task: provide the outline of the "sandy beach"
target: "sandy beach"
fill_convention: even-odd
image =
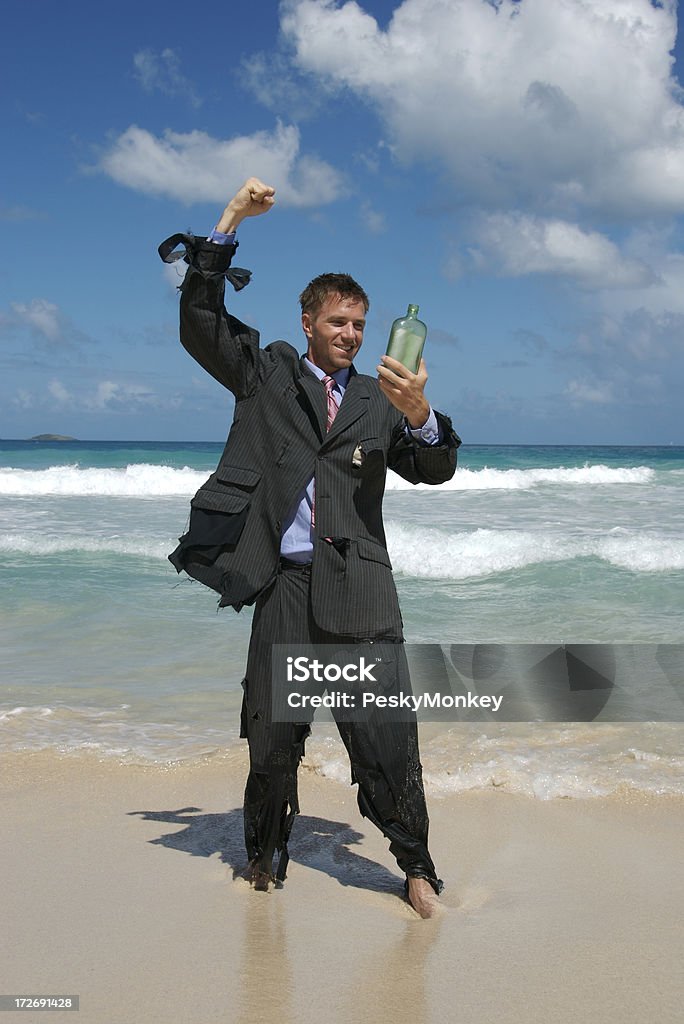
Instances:
[[[240,811],[245,755],[164,769],[103,763],[88,755],[38,754],[5,754],[0,759],[3,901],[2,993],[79,994],[79,1020],[93,1022],[277,1021],[281,1024],[388,1022],[611,1022],[675,1021],[681,1009],[684,799],[633,797],[543,801],[492,791],[430,800],[433,854],[446,884],[443,916],[437,921],[422,922],[402,899],[402,881],[380,835],[359,816],[353,789],[304,769],[301,774],[302,812],[291,844],[292,862],[283,890],[257,894],[233,874],[244,866]],[[44,1019],[44,1013],[9,1012],[3,1021]]]

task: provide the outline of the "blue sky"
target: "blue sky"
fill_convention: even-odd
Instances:
[[[250,287],[231,299],[236,315],[260,328],[263,344],[281,337],[303,346],[296,297],[312,275],[325,271],[350,271],[371,295],[371,314],[358,369],[373,373],[393,318],[417,301],[427,325],[428,394],[469,443],[684,443],[684,97],[676,77],[677,5],[669,0],[367,0],[342,4],[331,0],[236,0],[196,14],[177,0],[93,4],[26,0],[6,14],[2,45],[4,153],[0,209],[4,242],[0,297],[0,438],[18,438],[49,431],[93,439],[223,440],[230,422],[233,399],[192,362],[177,342],[177,279],[155,254],[160,240],[178,230],[209,231],[230,195],[250,173],[276,186],[278,203],[269,216],[242,225],[238,262],[255,273]]]

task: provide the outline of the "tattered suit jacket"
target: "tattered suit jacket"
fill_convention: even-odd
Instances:
[[[311,477],[315,477],[316,523],[311,578],[311,603],[318,626],[333,633],[363,639],[402,637],[402,624],[383,527],[382,504],[387,467],[413,483],[440,484],[453,476],[459,440],[446,416],[436,412],[442,443],[427,447],[407,434],[404,417],[381,393],[376,379],[352,370],[339,411],[328,432],[325,388],[290,344],[279,340],[261,349],[258,332],[230,315],[224,307],[225,276],[236,248],[193,239],[185,258],[189,265],[181,290],[180,329],[182,344],[204,369],[234,394],[236,403],[232,426],[218,467],[193,498],[188,529],[170,558],[174,565],[219,593],[221,607],[250,605],[272,583],[278,571],[282,527]]]

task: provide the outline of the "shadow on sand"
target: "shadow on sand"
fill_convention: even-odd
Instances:
[[[351,849],[363,839],[363,835],[347,823],[300,814],[297,818],[289,844],[291,863],[296,862],[323,872],[336,879],[341,885],[379,892],[403,893],[403,878]],[[234,878],[240,876],[246,865],[243,831],[243,808],[236,808],[223,813],[203,814],[199,807],[184,807],[176,810],[141,810],[128,812],[132,816],[138,816],[147,821],[155,821],[186,826],[182,829],[162,835],[149,842],[195,856],[209,857],[219,852],[222,861],[232,869]]]

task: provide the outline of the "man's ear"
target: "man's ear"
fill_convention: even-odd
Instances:
[[[301,318],[302,328],[306,336],[310,339],[312,335],[311,326],[311,316],[309,312],[302,312]]]

